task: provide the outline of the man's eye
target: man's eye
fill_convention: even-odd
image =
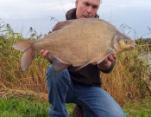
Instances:
[[[99,7],[96,5],[91,6],[94,8],[92,9],[97,9]]]
[[[97,9],[98,7],[98,5],[93,5],[87,2],[85,2],[84,5],[88,7],[90,6],[94,9]]]
[[[86,6],[90,6],[90,4],[86,2],[85,3]]]
[[[87,2],[83,3],[85,4],[85,6],[89,7],[90,5],[93,9],[97,9],[98,7],[98,5],[91,5],[91,4]]]

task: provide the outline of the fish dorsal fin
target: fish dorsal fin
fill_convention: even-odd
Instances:
[[[60,30],[61,29],[68,25],[73,21],[70,20],[66,20],[68,21],[63,21],[59,22],[53,27],[52,31]]]

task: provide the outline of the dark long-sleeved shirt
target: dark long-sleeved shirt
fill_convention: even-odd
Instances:
[[[73,83],[77,84],[76,83],[78,84],[89,85],[101,86],[100,70],[101,71],[106,73],[110,73],[108,72],[112,71],[112,70],[114,66],[114,62],[113,65],[109,68],[108,69],[104,68],[103,69],[99,67],[96,65],[94,65],[90,64],[83,68],[77,71],[77,69],[73,67],[69,67],[68,70],[71,78],[73,82]],[[70,10],[66,13],[66,18],[67,20],[76,19],[76,10],[75,8]],[[98,15],[96,15],[96,18],[98,18]]]

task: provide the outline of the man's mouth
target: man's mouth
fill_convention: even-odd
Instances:
[[[93,18],[93,16],[86,15],[88,16],[84,15],[81,17],[88,18]]]

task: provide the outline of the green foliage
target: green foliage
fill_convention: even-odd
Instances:
[[[148,45],[148,43],[145,44],[141,42],[139,43],[137,43],[137,45],[135,49],[121,53],[117,58],[116,66],[115,67],[112,72],[113,73],[107,74],[102,74],[102,80],[103,88],[109,92],[121,105],[125,104],[127,101],[128,100],[134,100],[139,98],[143,98],[151,94],[150,84],[151,80],[150,81],[151,71],[151,66],[148,64],[150,64],[146,55],[150,52]]]
[[[148,38],[146,39],[141,38],[136,40],[137,45],[139,45],[141,50],[145,51],[149,52],[147,51],[151,51],[151,38]]]
[[[47,117],[48,115],[48,106],[49,108],[48,102],[44,101],[37,100],[30,98],[24,97],[26,98],[15,98],[5,99],[1,98],[0,101],[0,117]],[[127,117],[150,117],[151,113],[151,98],[145,98],[144,100],[130,101],[125,104],[127,105],[124,105],[124,109],[127,115]],[[75,105],[73,104],[68,104],[66,105],[69,116],[69,117],[73,117],[72,112]]]
[[[5,25],[3,25],[0,27],[0,31],[3,33],[0,33],[0,76],[2,84],[3,82],[2,87],[0,82],[0,88],[3,87],[12,87],[16,86],[17,87],[18,85],[22,85],[20,80],[26,79],[27,78],[31,79],[31,78],[38,82],[39,78],[43,78],[42,79],[39,83],[40,84],[44,84],[44,79],[43,79],[45,76],[45,69],[41,69],[46,67],[48,63],[43,59],[38,56],[35,60],[33,65],[30,68],[30,69],[25,72],[22,72],[20,66],[20,59],[23,53],[20,52],[16,50],[12,47],[15,42],[20,40],[23,39],[24,39],[21,34],[17,33],[14,32],[12,28],[11,28],[9,24]],[[30,40],[31,38],[32,40],[36,39],[41,36],[36,36],[37,33],[32,29],[31,31],[30,29],[31,36]],[[25,84],[27,83],[22,83]],[[29,87],[29,84],[28,85]]]
[[[135,101],[131,102],[133,101],[127,103],[124,107],[128,117],[150,117],[151,115],[151,98],[146,98],[143,100],[139,100]]]
[[[129,79],[127,83],[127,86],[132,85],[136,85],[138,92],[137,90],[137,95],[139,95],[141,97],[145,97],[146,94],[145,94],[147,91],[146,87],[146,83],[144,81],[145,78],[149,77],[151,73],[150,74],[150,69],[149,62],[147,58],[147,56],[144,56],[149,52],[149,48],[148,45],[144,45],[144,46],[145,47],[139,46],[143,44],[137,44],[136,48],[133,50],[129,52],[130,51],[125,52],[120,55],[120,60],[125,69],[123,70],[125,70],[125,74],[130,75],[128,79]],[[137,97],[136,94],[135,96]]]
[[[34,100],[30,100],[21,98],[13,98],[11,99],[0,99],[0,117],[28,117],[26,116],[31,117],[45,117],[49,115],[47,115],[48,111],[47,113],[48,104],[45,102],[39,102]]]
[[[0,57],[0,62],[1,64],[0,69],[0,73],[1,77],[6,79],[9,80],[15,79],[14,71],[15,72],[17,72],[13,70],[16,65],[18,65],[15,63],[18,63],[18,59],[16,58],[20,57],[20,53],[16,51],[12,48],[12,46],[14,43],[16,41],[21,39],[21,35],[19,34],[14,34],[12,29],[11,29],[9,25],[8,25],[6,29],[7,31],[6,30],[5,35],[0,36],[0,52],[1,50]]]
[[[33,90],[39,92],[44,92],[46,91],[45,80],[44,80],[48,63],[48,62],[38,55],[36,59],[35,59],[30,67],[27,71],[23,72],[21,71],[20,66],[20,59],[22,55],[23,54],[19,52],[12,48],[12,45],[17,41],[23,39],[22,35],[14,32],[10,25],[2,25],[4,24],[0,25],[0,37],[0,89],[7,88],[13,88],[28,89]],[[124,104],[126,101],[127,97],[131,99],[133,99],[139,97],[145,97],[148,92],[146,85],[143,79],[149,77],[147,76],[151,76],[151,72],[148,72],[149,66],[148,62],[140,57],[150,52],[151,48],[150,46],[151,42],[149,38],[147,41],[141,39],[136,41],[137,45],[138,45],[137,48],[132,51],[125,52],[118,57],[119,59],[117,62],[117,69],[114,70],[110,76],[112,78],[104,78],[105,80],[103,82],[105,89],[111,93],[120,103],[120,104]],[[41,36],[37,36],[37,32],[31,28],[30,29],[31,35],[31,39],[37,39]]]
[[[44,101],[36,100],[34,98],[34,100],[30,98],[31,99],[29,99],[25,97],[26,98],[15,98],[5,99],[1,98],[0,101],[0,117],[48,117],[48,106],[49,108],[48,102]],[[67,108],[69,113],[69,117],[71,117],[71,116],[73,109],[74,105],[72,104],[67,104]]]

